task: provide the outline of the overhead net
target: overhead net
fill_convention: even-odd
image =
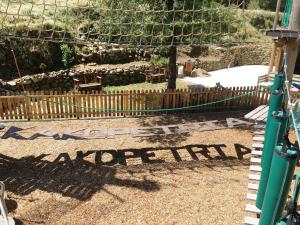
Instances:
[[[287,0],[286,3],[284,12],[282,20],[282,26],[287,27],[288,27],[289,23],[289,21],[292,9],[293,1],[294,0]]]
[[[158,45],[191,44],[237,42],[242,40],[245,35],[244,22],[243,18],[244,16],[243,10],[244,0],[0,0],[0,36],[10,38],[53,41],[54,42],[67,42],[80,43],[93,42],[105,44],[146,45]]]
[[[294,102],[291,107],[292,125],[294,127],[296,134],[296,138],[297,136],[298,143],[300,143],[300,99],[299,99],[295,101]]]

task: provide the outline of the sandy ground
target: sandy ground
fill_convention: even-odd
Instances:
[[[225,69],[214,71],[208,73],[212,76],[206,77],[186,77],[182,79],[189,82],[190,82],[194,84],[202,85],[206,87],[215,87],[216,83],[220,82],[221,85],[225,87],[255,86],[257,85],[258,77],[262,75],[266,75],[268,72],[268,66],[260,65],[245,65],[247,66],[232,67],[234,68]]]
[[[114,139],[88,140],[57,140],[42,138],[31,140],[2,139],[0,147],[0,179],[5,181],[8,192],[8,207],[11,215],[17,219],[17,224],[79,224],[207,224],[221,225],[226,224],[242,224],[244,213],[245,200],[252,133],[250,128],[231,129],[201,132],[196,131],[185,135],[179,134],[167,136],[135,138],[130,136],[119,136]],[[162,116],[142,118],[52,121],[42,122],[12,122],[6,123],[7,127],[13,126],[22,127],[31,126],[64,128],[101,127],[130,127],[174,124],[218,119],[223,120],[229,117],[241,118],[246,112],[236,113],[194,114],[175,116]],[[0,135],[1,136],[6,132],[7,128]]]

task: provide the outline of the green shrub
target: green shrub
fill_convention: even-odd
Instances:
[[[168,60],[167,58],[156,55],[153,55],[151,58],[150,62],[152,65],[159,66],[164,66],[168,64]]]
[[[67,67],[71,65],[74,61],[75,59],[74,55],[74,51],[73,48],[69,47],[67,44],[63,44],[59,47],[61,48],[62,56],[62,62],[65,67]]]

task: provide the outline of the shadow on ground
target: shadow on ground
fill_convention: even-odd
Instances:
[[[249,164],[248,160],[243,160],[245,155],[250,154],[250,149],[240,144],[235,144],[237,157],[227,156],[222,149],[227,145],[220,144],[218,145],[191,145],[180,147],[110,150],[94,150],[86,152],[78,151],[75,159],[71,159],[68,153],[62,153],[52,162],[44,159],[48,156],[44,154],[37,157],[31,156],[25,157],[18,159],[0,154],[0,179],[5,182],[7,190],[19,195],[27,195],[36,190],[42,190],[47,192],[56,193],[83,201],[88,200],[95,193],[100,190],[105,190],[103,185],[113,185],[138,189],[146,192],[157,191],[160,189],[160,185],[155,181],[149,180],[145,177],[142,179],[135,179],[134,175],[131,179],[123,179],[116,176],[117,173],[124,172],[131,174],[140,172],[161,170],[168,171],[172,171],[180,169],[191,169],[199,167],[206,167],[210,168],[219,167],[231,167]],[[166,150],[174,162],[168,162],[155,155],[163,152]],[[190,160],[183,160],[178,152],[181,148],[186,151],[190,156]],[[142,162],[132,165],[128,165],[128,160],[138,159]],[[210,154],[212,148],[219,154],[212,157]],[[205,157],[199,158],[199,154]]]
[[[219,121],[218,123],[222,128],[222,126],[226,127],[226,118],[235,118],[239,119],[244,120],[244,115],[250,111],[245,110],[243,111],[235,111],[215,112],[193,113],[179,114],[175,114],[165,115],[153,117],[140,117],[139,122],[141,127],[162,126],[181,124],[195,123],[200,122],[205,122],[215,120]],[[186,140],[190,137],[190,133],[188,132],[186,133],[174,133],[170,135],[160,135],[145,137],[141,138],[142,141],[146,141],[152,143],[159,143],[171,145],[176,145]],[[249,130],[249,126],[235,127],[238,129]]]
[[[102,189],[105,184],[129,187],[139,189],[145,191],[157,191],[161,187],[155,182],[147,179],[141,180],[121,179],[116,177],[116,169],[112,167],[97,165],[84,160],[77,159],[66,162],[56,161],[52,162],[42,159],[48,155],[41,155],[37,157],[30,156],[17,159],[0,154],[0,179],[5,182],[7,190],[15,193],[19,195],[27,195],[38,189],[49,192],[58,193],[73,198],[84,201],[89,199],[94,193]]]

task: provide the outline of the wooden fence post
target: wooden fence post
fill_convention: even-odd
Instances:
[[[24,99],[25,97],[24,101],[26,106],[26,116],[28,121],[30,121],[32,118],[32,107],[30,97],[29,97],[27,92],[25,92]]]

